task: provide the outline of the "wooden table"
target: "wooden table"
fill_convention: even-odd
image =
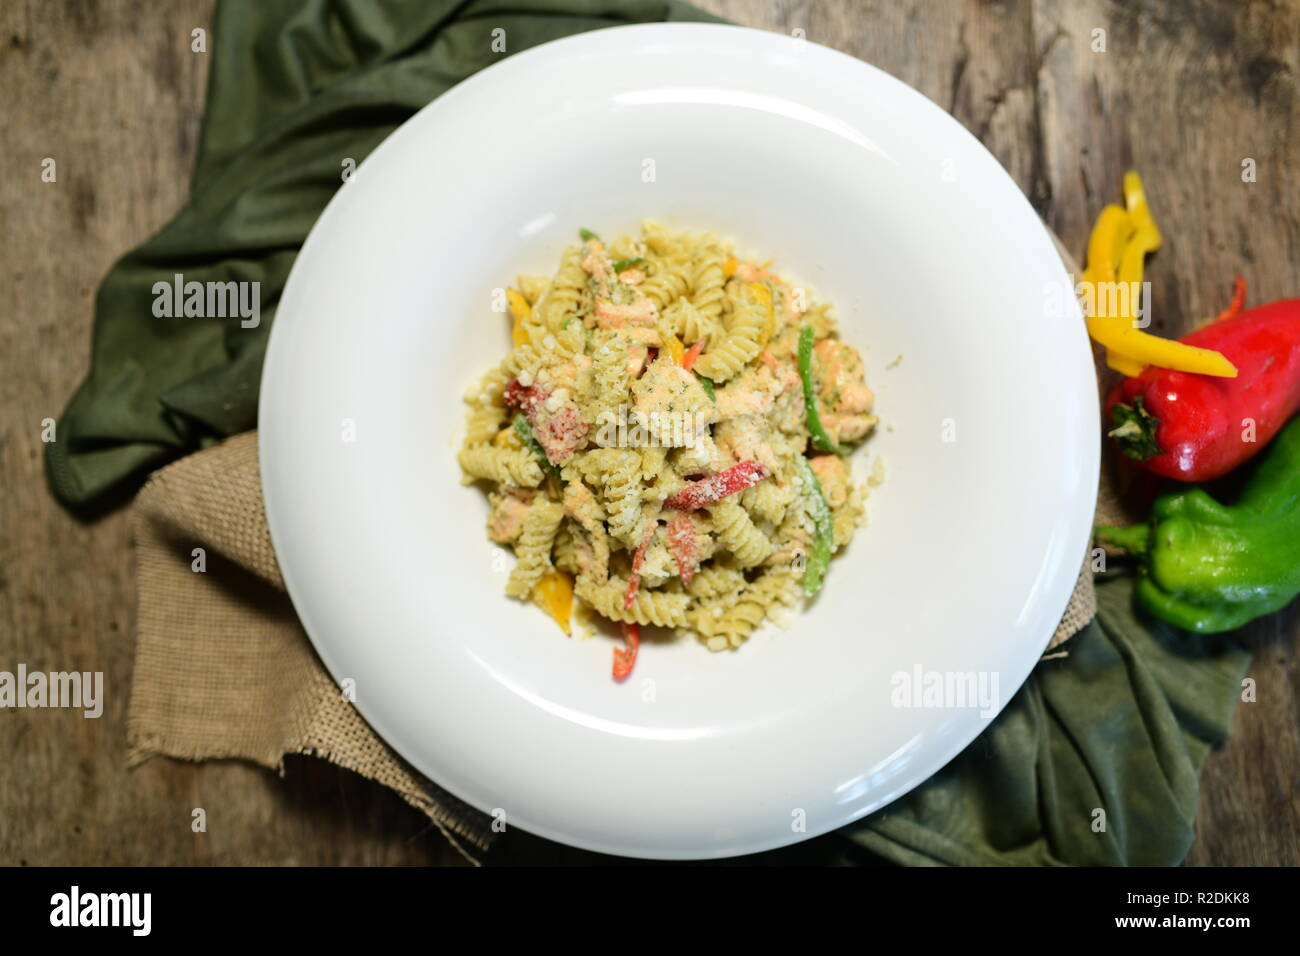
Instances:
[[[125,510],[85,525],[62,512],[45,489],[40,421],[57,417],[87,367],[93,290],[113,260],[164,224],[184,201],[201,117],[208,57],[190,51],[190,31],[210,24],[211,0],[155,3],[52,1],[0,6],[0,141],[6,169],[0,187],[6,253],[0,266],[0,475],[0,669],[103,670],[107,692],[105,714],[96,721],[56,709],[0,711],[0,864],[207,863],[395,864],[460,862],[423,817],[396,797],[338,768],[306,758],[290,759],[283,777],[232,761],[192,765],[159,759],[129,771],[125,765],[126,692],[130,685],[134,615],[132,552]],[[1140,168],[1168,243],[1149,266],[1157,329],[1171,335],[1226,304],[1234,271],[1247,276],[1255,303],[1300,294],[1300,221],[1294,156],[1300,153],[1300,6],[1293,0],[1123,4],[1086,0],[904,2],[702,0],[701,5],[738,23],[804,36],[861,58],[904,80],[950,111],[989,147],[1072,251],[1080,252],[1098,207],[1118,197],[1123,171]],[[1300,864],[1299,610],[1294,608],[1247,630],[1258,702],[1239,705],[1231,739],[1208,759],[1191,864]],[[589,856],[517,834],[502,857],[513,862],[576,861]],[[190,832],[194,807],[207,810],[207,833]],[[45,157],[57,160],[57,183],[41,182]]]

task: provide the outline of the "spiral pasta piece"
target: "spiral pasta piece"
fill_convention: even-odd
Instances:
[[[704,338],[716,340],[721,329],[721,324],[717,319],[706,316],[687,299],[680,298],[666,308],[664,315],[666,323],[685,344],[690,345]]]
[[[731,552],[739,566],[747,568],[762,564],[772,552],[772,543],[754,524],[744,509],[732,499],[724,499],[710,507],[712,528],[722,546]]]
[[[467,418],[466,443],[472,445],[487,443],[493,440],[505,422],[507,413],[504,407],[475,401],[471,403],[471,408]]]
[[[642,285],[639,291],[656,304],[657,309],[661,310],[679,298],[688,295],[690,288],[690,280],[688,272],[689,263],[683,260],[661,260],[654,273]]]
[[[764,574],[745,588],[731,605],[722,604],[718,598],[706,603],[691,614],[691,623],[710,649],[715,651],[739,647],[770,616],[773,608],[793,606],[799,600],[800,588],[799,579],[789,570],[773,570]]]
[[[522,531],[515,547],[517,562],[508,579],[506,593],[512,597],[527,598],[542,575],[552,567],[550,555],[552,546],[564,515],[563,507],[557,503],[540,499],[533,504],[524,520]]]
[[[579,562],[577,544],[575,535],[580,534],[571,521],[565,520],[557,531],[552,548],[552,561],[554,566],[560,570],[576,575],[582,570]]]
[[[470,479],[485,479],[499,484],[523,487],[535,487],[541,483],[543,474],[540,464],[530,451],[497,447],[490,445],[474,445],[462,448],[458,456],[458,461],[462,470]]]
[[[691,306],[706,320],[717,320],[722,314],[725,302],[723,265],[724,257],[720,251],[707,254],[697,265],[693,276]]]
[[[558,272],[550,285],[538,301],[533,311],[542,326],[551,333],[559,332],[566,319],[580,314],[583,310],[583,300],[587,292],[587,275],[581,266],[582,254],[579,247],[571,247],[564,255]]]
[[[634,451],[626,449],[617,449],[620,453],[614,460],[613,467],[601,476],[610,535],[631,547],[635,545],[641,538],[642,496],[641,457]]]
[[[600,615],[614,621],[669,627],[685,627],[688,623],[688,611],[691,600],[689,594],[660,590],[640,590],[629,608],[624,607],[628,583],[626,578],[612,576],[602,586],[580,575],[575,584],[575,592]]]
[[[714,601],[731,596],[738,597],[746,583],[743,573],[737,569],[723,565],[714,565],[705,568],[695,575],[687,590],[693,597],[703,601]]]
[[[696,371],[717,383],[724,382],[737,374],[762,351],[761,337],[768,320],[765,308],[761,303],[747,301],[738,307],[730,327],[716,345],[710,345],[695,364]]]

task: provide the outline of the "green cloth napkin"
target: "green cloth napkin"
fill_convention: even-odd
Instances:
[[[115,264],[97,292],[91,370],[59,420],[58,441],[46,444],[49,481],[58,499],[86,515],[116,503],[152,470],[184,454],[255,426],[261,366],[276,305],[297,251],[331,196],[342,184],[343,160],[360,161],[406,119],[454,85],[508,55],[558,38],[604,27],[663,20],[720,21],[676,0],[291,0],[223,0],[216,8],[208,44],[211,61],[207,101],[188,205],[159,234]],[[179,273],[188,281],[261,282],[260,325],[244,329],[237,318],[155,318],[153,285]],[[505,53],[492,51],[496,30],[504,30]]]
[[[900,863],[970,865],[1178,865],[1193,844],[1199,772],[1211,747],[1227,736],[1251,654],[1230,636],[1192,636],[1134,611],[1131,574],[1120,572],[1096,581],[1098,615],[1064,646],[1069,656],[1042,661],[990,727],[944,769],[897,802],[838,833],[853,843]]]
[[[443,91],[504,55],[491,51],[491,31],[503,28],[509,53],[574,33],[627,22],[716,19],[676,0],[474,0],[459,3],[374,0],[292,3],[222,0],[213,19],[208,100],[189,203],[169,226],[114,266],[97,292],[92,369],[60,420],[59,441],[46,446],[50,483],[59,500],[82,511],[101,509],[166,461],[255,425],[260,370],[275,305],[299,245],[341,180],[342,158],[361,159],[403,121]],[[757,858],[766,861],[931,864],[1177,864],[1192,842],[1199,772],[1209,748],[1227,734],[1249,655],[1230,638],[1192,637],[1135,616],[1127,576],[1098,582],[1099,617],[1068,643],[1069,657],[1044,661],[985,733],[937,775],[881,812],[826,837]],[[259,281],[262,289],[261,325],[242,329],[238,319],[155,318],[153,285],[177,273],[189,281]],[[1098,809],[1105,811],[1105,830],[1095,830]]]

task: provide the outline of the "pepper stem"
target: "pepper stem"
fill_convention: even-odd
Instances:
[[[1121,451],[1125,456],[1137,461],[1144,461],[1163,452],[1155,437],[1160,420],[1146,410],[1142,396],[1136,396],[1132,405],[1116,404],[1112,410],[1112,428],[1107,434],[1116,441]]]
[[[1128,527],[1098,526],[1094,529],[1098,539],[1123,549],[1133,555],[1144,555],[1147,551],[1150,539],[1150,528],[1148,524],[1139,524]]]

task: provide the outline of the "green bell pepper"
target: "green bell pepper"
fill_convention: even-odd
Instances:
[[[1169,493],[1156,498],[1151,522],[1125,528],[1097,527],[1098,537],[1138,556],[1141,568],[1135,592],[1140,604],[1156,617],[1191,632],[1214,633],[1230,630],[1287,605],[1300,591],[1300,420],[1299,416],[1286,425],[1260,457],[1260,462],[1233,505],[1221,504],[1201,486]]]
[[[809,498],[809,503],[814,521],[815,532],[811,547],[811,553],[807,556],[804,577],[804,593],[810,597],[815,596],[821,588],[834,550],[834,532],[833,517],[820,483],[804,455],[796,455],[796,466]]]
[[[811,364],[815,333],[814,327],[805,324],[801,328],[798,342],[797,367],[801,382],[804,399],[806,424],[814,447],[821,451],[844,455],[848,454],[849,450],[835,442],[826,431],[820,419],[816,396],[816,388]]]

